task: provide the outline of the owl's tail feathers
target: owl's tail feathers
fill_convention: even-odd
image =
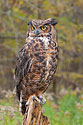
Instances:
[[[26,102],[28,102],[23,99],[22,88],[21,84],[19,83],[20,84],[16,85],[16,92],[19,102],[19,110],[22,115],[24,115],[26,110]]]
[[[26,103],[27,102],[23,101],[19,103],[19,110],[22,114],[23,116],[25,114],[26,110]]]

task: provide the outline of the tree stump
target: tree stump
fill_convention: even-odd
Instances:
[[[28,104],[26,106],[26,110],[23,121],[23,125],[50,125],[48,117],[43,115],[42,111],[42,107],[40,103],[39,104],[39,100],[36,96],[37,95],[33,95],[36,97],[37,100],[33,100],[32,96],[30,96],[28,100]]]

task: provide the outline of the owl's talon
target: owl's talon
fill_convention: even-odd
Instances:
[[[42,105],[46,103],[46,99],[44,97],[40,95],[41,96],[37,96],[39,97],[38,99],[36,96],[32,96],[32,99],[36,101]]]
[[[33,96],[32,95],[32,99],[38,102],[39,104],[40,102],[40,101],[37,97]]]
[[[39,97],[41,105],[45,104],[46,103],[46,99],[42,96],[40,95]]]

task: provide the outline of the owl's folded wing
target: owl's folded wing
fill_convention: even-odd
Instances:
[[[31,52],[27,50],[29,49],[26,49],[28,45],[25,44],[23,48],[19,51],[18,55],[17,62],[15,70],[15,79],[17,86],[27,74],[30,70],[32,65],[31,62],[32,62],[32,58],[30,53]]]

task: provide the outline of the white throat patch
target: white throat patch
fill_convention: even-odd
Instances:
[[[40,37],[40,38],[43,42],[45,45],[45,49],[48,49],[49,41],[50,40],[46,37]]]
[[[37,37],[33,38],[35,37],[30,37],[29,35],[28,39],[32,39],[31,40],[36,38],[41,40],[42,40],[45,46],[45,49],[48,49],[49,41],[50,40],[46,37]]]

